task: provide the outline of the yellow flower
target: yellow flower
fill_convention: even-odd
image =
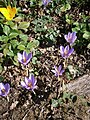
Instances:
[[[0,12],[4,15],[7,20],[12,20],[13,18],[14,17],[15,17],[16,12],[16,8],[15,7],[11,8],[11,6],[7,6],[7,8],[0,8]]]

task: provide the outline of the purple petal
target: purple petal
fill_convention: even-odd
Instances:
[[[1,91],[3,89],[5,89],[5,85],[2,83],[0,83],[0,87]]]
[[[71,38],[71,32],[68,32],[68,38]]]
[[[26,51],[23,51],[23,59],[26,59],[27,57],[27,55]]]
[[[73,32],[72,35],[72,42],[73,44],[76,39],[77,39],[76,32]]]
[[[9,92],[10,90],[10,86],[7,82],[5,85],[2,83],[0,83],[0,95],[5,97],[5,95],[6,97]],[[2,90],[5,90],[5,92],[2,92]]]
[[[32,52],[28,54],[27,59],[31,59],[32,57]]]
[[[66,70],[61,70],[60,75],[62,75],[62,73]]]
[[[70,56],[73,52],[74,50],[72,47],[69,51],[68,55]]]
[[[68,35],[64,35],[64,37],[68,43]]]
[[[59,72],[60,72],[62,68],[61,64],[60,66],[59,64],[58,71]]]
[[[21,53],[17,53],[18,59],[18,61],[22,63],[22,54]]]
[[[25,78],[25,83],[27,86],[30,80],[26,77]]]
[[[60,51],[62,58],[64,54],[64,47],[62,46],[60,46]]]
[[[7,94],[8,94],[10,90],[10,86],[7,82],[5,85],[5,90]]]
[[[32,53],[29,53],[27,57],[26,63],[28,63],[32,57]]]
[[[21,83],[22,87],[26,87],[26,85],[24,81],[21,81]]]
[[[35,82],[35,81],[34,77],[31,73],[29,79],[31,80],[32,84],[33,86]]]
[[[64,50],[64,52],[67,51],[65,52],[69,51],[69,45],[67,45]]]
[[[52,0],[43,0],[43,5],[46,5],[44,6],[48,5],[48,3]]]
[[[0,97],[2,94],[2,92],[0,88]]]

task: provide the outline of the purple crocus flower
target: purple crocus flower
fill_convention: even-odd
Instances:
[[[65,34],[64,37],[66,40],[66,41],[70,43],[71,46],[77,38],[76,33],[77,32],[71,32],[73,33],[69,32],[66,36]]]
[[[9,94],[10,88],[10,86],[7,82],[5,85],[2,83],[0,83],[0,96],[5,96],[3,97],[7,96],[8,92]]]
[[[59,65],[59,67],[54,66],[54,69],[56,70],[51,70],[54,74],[55,72],[55,76],[63,75],[61,74],[66,70],[63,70],[61,65]]]
[[[69,45],[68,44],[65,48],[62,46],[60,46],[60,51],[61,55],[64,59],[67,58],[73,53],[74,49],[73,48],[69,49]]]
[[[36,89],[37,88],[36,83],[37,82],[34,77],[35,76],[31,75],[30,76],[28,79],[26,76],[24,81],[21,81],[21,83],[22,87],[26,88],[26,89],[34,91],[34,89]]]
[[[49,4],[48,3],[52,0],[42,0],[43,2],[44,7],[45,6]]]
[[[24,50],[23,53],[24,54],[19,53],[17,54],[18,56],[18,61],[23,64],[26,65],[27,65],[30,60],[32,57],[32,53],[27,54]]]

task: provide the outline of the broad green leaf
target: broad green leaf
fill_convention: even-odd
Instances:
[[[30,22],[21,22],[18,27],[18,29],[26,30],[29,26],[30,24]]]
[[[9,39],[15,38],[20,34],[13,32],[11,32],[9,35]]]
[[[10,32],[10,29],[6,24],[3,29],[3,31],[7,36]]]
[[[35,48],[39,46],[39,41],[37,40],[33,40],[33,43]]]
[[[37,40],[33,40],[33,41],[28,43],[27,48],[31,50],[30,51],[34,48],[38,47],[39,45],[39,41]]]
[[[86,31],[85,31],[83,35],[83,38],[88,39],[90,39],[90,32]]]
[[[31,51],[33,48],[34,47],[33,42],[29,42],[27,46],[27,48]]]
[[[10,42],[13,48],[14,48],[20,43],[16,40],[11,40]]]
[[[20,44],[20,46],[19,44],[17,48],[20,50],[25,50],[25,46]]]
[[[18,16],[19,17],[15,17],[13,20],[13,21],[18,22],[20,22],[22,19],[22,17]]]
[[[13,57],[14,55],[13,51],[11,50],[10,52],[10,49],[7,53],[8,56]]]
[[[2,41],[5,43],[7,43],[9,39],[9,37],[4,35],[2,35]]]
[[[6,57],[8,50],[9,52],[8,48],[5,48],[3,51],[4,56]]]
[[[76,28],[72,28],[73,33],[75,30],[76,32],[80,31],[80,28],[78,27],[74,27]]]
[[[23,34],[20,34],[19,36],[22,40],[27,41],[28,40],[28,36]]]
[[[7,21],[6,24],[9,25],[14,31],[14,29],[17,30],[17,24],[11,21]]]
[[[19,66],[19,62],[18,61],[17,56],[14,56],[14,60],[13,61],[14,65]]]

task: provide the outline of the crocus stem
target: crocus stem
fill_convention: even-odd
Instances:
[[[9,97],[8,96],[6,97],[8,102],[9,102]]]
[[[58,81],[60,81],[60,85],[59,89],[58,93],[59,91],[58,98],[60,96],[61,90],[61,81],[59,75],[58,76]]]
[[[65,88],[64,79],[62,82],[62,89],[64,92]]]
[[[28,76],[29,75],[28,70],[28,66],[26,64],[26,76]]]
[[[61,81],[59,75],[58,76],[58,81],[60,81],[60,89],[61,87]]]
[[[67,66],[67,59],[65,59],[64,64],[64,68],[68,67]]]

